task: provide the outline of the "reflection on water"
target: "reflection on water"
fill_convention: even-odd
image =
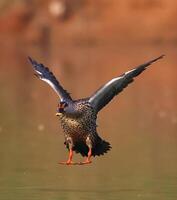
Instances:
[[[0,169],[0,199],[19,199],[73,199],[155,199],[177,199],[177,133],[177,112],[176,105],[177,99],[176,76],[177,72],[176,48],[164,46],[149,46],[129,47],[105,46],[83,46],[50,48],[47,58],[43,53],[42,49],[38,47],[11,44],[11,49],[4,44],[0,50],[1,63],[0,84],[0,136],[0,156],[1,160]],[[155,64],[140,77],[107,107],[99,114],[99,133],[112,144],[112,149],[106,156],[93,158],[93,164],[89,166],[76,166],[68,167],[57,165],[58,161],[66,160],[67,152],[63,145],[63,135],[55,114],[57,99],[55,93],[47,86],[33,77],[33,72],[25,57],[29,55],[48,65],[60,79],[63,84],[72,94],[74,98],[81,98],[89,95],[102,84],[111,78],[162,53],[168,53],[166,58]],[[76,160],[82,160],[81,155],[75,155]]]

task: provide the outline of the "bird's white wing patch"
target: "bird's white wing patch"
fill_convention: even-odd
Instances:
[[[53,83],[53,82],[50,81],[50,80],[40,77],[39,78],[50,85],[58,95],[62,101],[62,97],[60,96],[56,87]]]
[[[125,71],[125,75],[126,75],[136,70],[137,69],[134,69],[130,70],[126,72]]]
[[[39,75],[41,75],[43,74],[39,71],[35,70]]]
[[[89,100],[89,102],[91,102],[97,99],[96,98],[96,97],[100,97],[99,96],[104,94],[106,90],[107,92],[110,88],[111,86],[112,88],[112,84],[113,86],[116,82],[117,81],[120,79],[122,79],[121,75],[120,77],[114,78],[108,82],[101,88],[95,93],[96,94],[92,96]]]

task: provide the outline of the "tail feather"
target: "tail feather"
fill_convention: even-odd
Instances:
[[[96,143],[92,150],[92,156],[99,156],[104,154],[108,152],[111,148],[111,147],[110,143],[104,140],[102,140],[98,135],[98,139],[97,137]],[[88,146],[83,142],[82,142],[75,144],[73,151],[74,150],[76,151],[76,153],[80,153],[83,156],[87,156],[89,150]]]
[[[93,156],[99,156],[104,154],[108,152],[111,148],[111,147],[110,143],[106,141],[101,139],[102,138],[99,138],[97,143],[95,147],[93,148],[92,153]]]

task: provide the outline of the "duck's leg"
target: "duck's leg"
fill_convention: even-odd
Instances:
[[[86,143],[89,149],[86,160],[85,161],[80,163],[81,164],[89,164],[93,161],[91,161],[92,151],[92,142],[89,137],[89,135],[86,140]]]
[[[65,162],[59,162],[59,164],[64,164],[69,165],[73,164],[72,160],[73,156],[73,150],[71,148],[69,151],[69,156],[67,161]]]
[[[66,144],[67,143],[68,144],[69,152],[69,156],[67,161],[65,162],[59,162],[59,164],[64,164],[69,165],[76,164],[72,162],[73,154],[73,149],[72,151],[73,147],[73,143],[71,138],[67,138]]]
[[[91,159],[92,153],[92,149],[90,147],[88,153],[86,160],[81,163],[82,164],[90,164],[92,162]]]

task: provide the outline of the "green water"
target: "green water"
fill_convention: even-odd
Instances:
[[[46,62],[50,66],[57,66],[62,63],[61,68],[51,67],[56,74],[61,77],[64,84],[72,93],[75,98],[83,97],[90,94],[103,83],[119,73],[129,69],[131,63],[141,63],[145,57],[150,58],[162,49],[168,49],[168,47],[154,49],[154,47],[139,48],[135,53],[129,53],[129,61],[125,60],[127,49],[121,50],[117,47],[101,48],[94,49],[86,48],[59,49],[61,62],[57,63],[60,57],[57,53],[48,59],[42,57],[39,50],[26,48],[24,52],[19,47],[11,52],[12,59],[8,59],[9,50],[5,49],[3,53],[6,57],[1,56],[0,97],[0,199],[5,200],[58,200],[96,199],[115,200],[119,199],[168,200],[177,200],[177,106],[176,77],[177,71],[175,57],[175,48],[169,51],[170,55],[166,61],[159,63],[135,81],[134,85],[129,88],[100,113],[98,120],[100,135],[111,143],[113,149],[105,156],[93,158],[92,164],[83,166],[69,166],[59,165],[58,162],[67,159],[67,152],[63,144],[63,134],[55,115],[57,99],[52,90],[43,83],[34,78],[32,70],[26,60],[26,55],[31,55]],[[143,54],[143,58],[135,59],[135,55],[142,51],[147,52],[153,52],[149,55]],[[75,155],[74,160],[79,161],[83,159],[80,155]],[[111,65],[121,65],[121,69],[117,67],[106,68]],[[133,52],[131,48],[128,52]]]

